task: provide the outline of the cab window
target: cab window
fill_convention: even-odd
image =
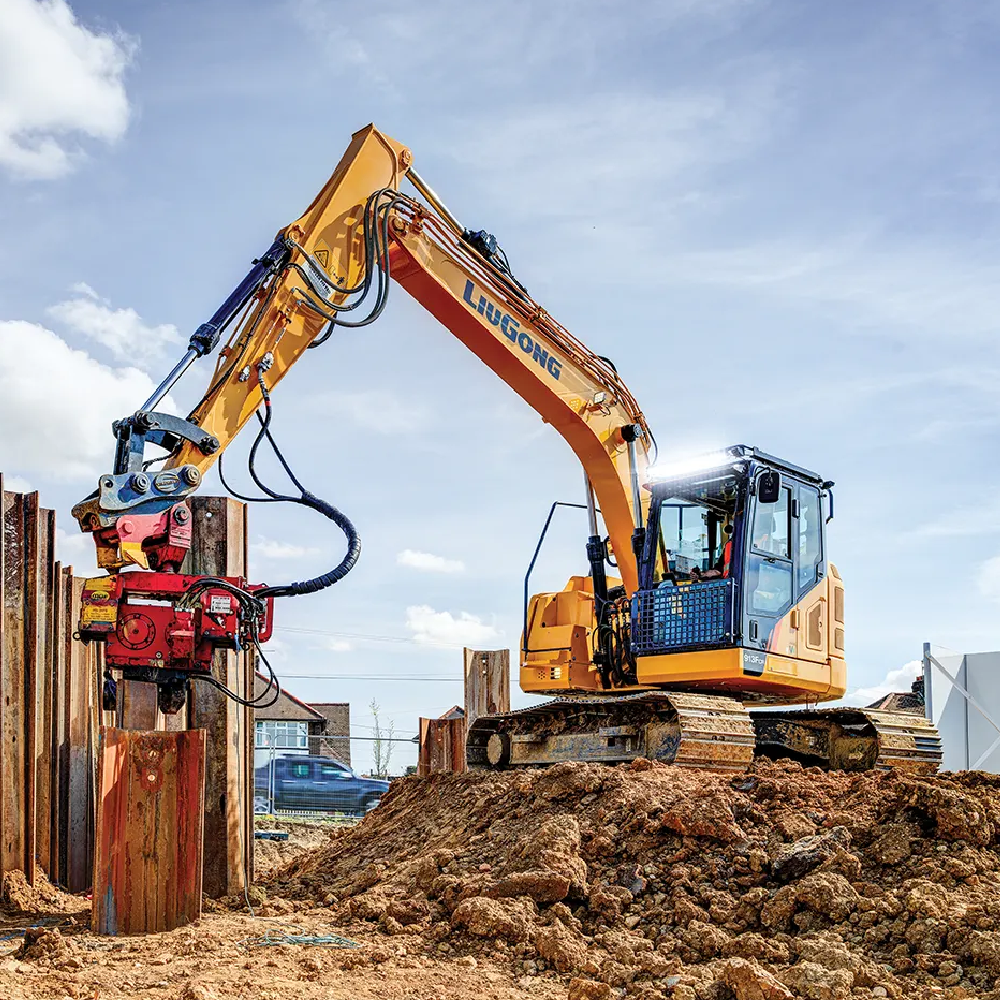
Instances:
[[[785,613],[792,604],[793,579],[790,544],[791,489],[784,485],[774,503],[757,503],[754,517],[750,554],[747,565],[747,589],[750,599],[750,615],[779,616]]]
[[[782,487],[777,502],[767,504],[758,502],[754,518],[754,525],[752,537],[752,548],[756,551],[786,559],[790,558],[789,545],[789,525],[790,491],[789,487]]]
[[[300,778],[308,778],[310,774],[310,765],[307,763],[297,763],[288,765],[288,772],[291,777]]]
[[[798,589],[801,593],[811,588],[820,578],[823,556],[822,549],[821,504],[818,490],[808,487],[799,487],[799,513],[796,536],[797,544],[797,565]]]
[[[722,569],[726,536],[723,530],[724,515],[699,504],[687,502],[681,498],[674,497],[662,502],[659,512],[659,533],[657,552],[656,582],[667,579],[686,579],[694,570],[705,571],[714,568]]]
[[[707,568],[709,557],[707,518],[707,509],[672,499],[662,504],[660,516],[660,529],[661,543],[678,570],[686,572],[693,568],[703,569]]]
[[[655,506],[651,510],[646,554],[651,562],[644,586],[665,587],[700,582],[704,573],[711,572],[710,580],[729,575],[732,547],[726,545],[737,522],[736,509],[740,485],[740,474],[730,468],[694,474],[656,485],[654,492]]]
[[[349,772],[344,768],[337,765],[333,765],[321,764],[320,769],[321,777],[328,779],[344,779],[350,776]]]
[[[750,597],[750,614],[772,617],[784,614],[792,604],[792,568],[789,562],[780,561],[775,558],[752,553],[748,561],[747,587]]]

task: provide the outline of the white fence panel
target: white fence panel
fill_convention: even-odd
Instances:
[[[937,727],[941,736],[943,752],[942,770],[974,769],[1000,773],[1000,651],[965,654],[925,642],[923,661],[926,713]]]

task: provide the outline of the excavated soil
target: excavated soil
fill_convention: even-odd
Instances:
[[[270,879],[268,894],[326,907],[332,922],[436,959],[500,966],[544,996],[557,984],[569,1000],[603,1000],[624,996],[697,1000],[877,997],[1000,997],[1000,778],[975,772],[920,778],[891,773],[828,773],[787,762],[763,762],[733,778],[639,761],[618,767],[566,763],[543,770],[406,778],[394,783],[379,808],[356,827],[334,833],[327,844],[294,860]]]
[[[353,922],[351,941],[330,941],[330,935],[344,936],[345,929],[332,925],[330,909],[272,897],[253,914],[235,912],[206,900],[206,914],[197,924],[168,932],[126,937],[97,936],[89,930],[89,899],[56,890],[41,877],[32,889],[18,872],[5,879],[7,890],[0,898],[0,1000],[332,1000],[558,1000],[565,999],[565,985],[553,979],[547,982],[515,972],[507,963],[427,954],[421,940],[387,939],[375,925]],[[253,888],[250,899],[260,901],[262,892]]]
[[[337,828],[327,822],[317,822],[277,820],[269,817],[256,822],[256,829],[277,830],[288,834],[288,840],[256,839],[255,844],[255,873],[258,881],[266,878],[277,869],[287,864],[301,854],[322,845],[328,840],[331,830]]]

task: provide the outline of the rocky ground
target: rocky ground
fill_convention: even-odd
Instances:
[[[255,820],[257,830],[281,831],[288,834],[288,839],[283,841],[259,839],[255,843],[255,875],[258,880],[265,879],[276,870],[306,851],[320,846],[328,840],[331,832],[336,829],[354,825],[355,820],[335,824],[331,822],[277,819],[269,816]]]
[[[274,874],[269,892],[326,906],[343,927],[377,926],[387,943],[403,942],[433,955],[498,962],[541,983],[560,977],[573,1000],[619,996],[756,1000],[760,998],[961,997],[994,995],[1000,968],[1000,778],[972,773],[921,779],[886,772],[852,776],[768,761],[735,778],[641,762],[615,768],[570,763],[543,770],[409,778],[396,783],[373,816]]]
[[[920,779],[891,774],[852,776],[765,762],[734,778],[640,762],[627,766],[559,765],[544,771],[442,775],[396,781],[380,807],[355,827],[336,830],[317,847],[311,830],[261,866],[273,874],[249,893],[256,915],[247,915],[242,898],[207,904],[198,926],[126,940],[94,937],[87,928],[90,902],[8,874],[0,924],[0,999],[90,1000],[143,996],[157,1000],[426,998],[430,1000],[615,1000],[621,998],[700,1000],[878,997],[1000,997],[1000,778],[971,773]],[[343,949],[291,943],[296,932],[347,937],[358,947]]]
[[[295,919],[268,920],[242,915],[207,914],[197,926],[161,934],[123,939],[99,938],[70,926],[29,932],[28,944],[0,958],[0,996],[5,1000],[119,1000],[130,997],[157,1000],[391,1000],[414,997],[420,1000],[564,1000],[567,987],[555,981],[545,982],[515,974],[502,963],[459,961],[422,955],[396,942],[388,942],[372,928],[359,934],[356,950],[337,950],[315,946],[252,944],[268,933],[276,938],[297,929],[314,934],[332,933],[324,914],[296,914]]]

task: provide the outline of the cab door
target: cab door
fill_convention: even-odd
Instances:
[[[795,604],[791,615],[793,631],[797,634],[797,654],[800,659],[817,662],[826,662],[828,655],[830,620],[821,497],[817,487],[797,483],[793,502],[792,521],[793,561],[795,584]]]
[[[794,551],[791,514],[794,506],[795,488],[793,481],[783,477],[774,499],[764,500],[760,485],[762,475],[758,480],[747,524],[746,555],[743,570],[743,646],[776,652],[783,656],[794,656],[794,638],[790,642],[789,613],[794,608],[795,590]]]

